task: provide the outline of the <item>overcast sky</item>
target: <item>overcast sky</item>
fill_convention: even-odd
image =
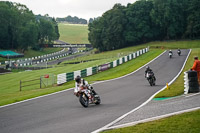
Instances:
[[[96,17],[100,16],[105,12],[110,9],[117,3],[121,3],[121,4],[126,6],[129,3],[133,3],[137,0],[8,0],[10,1],[20,3],[25,5],[31,10],[32,10],[35,15],[40,14],[42,15],[49,14],[49,16],[54,17],[65,17],[69,15],[74,16],[78,16],[76,17],[87,19]],[[4,1],[5,0],[0,0],[0,1]]]

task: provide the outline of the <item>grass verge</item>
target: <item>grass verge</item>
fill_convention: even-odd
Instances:
[[[166,118],[150,122],[139,124],[138,124],[134,126],[112,130],[110,130],[102,132],[103,133],[199,133],[200,129],[199,122],[200,124],[200,110],[199,110],[179,115],[173,116]]]

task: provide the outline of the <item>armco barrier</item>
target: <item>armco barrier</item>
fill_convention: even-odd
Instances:
[[[101,71],[107,70],[107,69],[115,67],[128,61],[134,59],[139,56],[149,51],[149,47],[141,50],[139,50],[133,53],[126,56],[120,58],[112,62],[107,63],[97,66],[87,68],[82,70],[78,70],[73,72],[58,74],[57,77],[57,84],[59,85],[75,79],[75,77],[79,76],[84,77],[88,76],[93,75]]]
[[[20,67],[24,66],[27,66],[35,64],[39,64],[40,62],[44,62],[48,61],[61,57],[67,56],[68,54],[69,53],[65,52],[65,48],[61,50],[62,51],[54,52],[55,53],[39,56],[28,58],[15,60],[11,60],[18,66],[22,66]],[[6,64],[10,61],[3,61],[5,62],[0,62],[0,65]],[[45,58],[47,59],[42,59]]]
[[[189,90],[189,86],[188,73],[186,72],[184,72],[184,86],[185,90],[184,88],[184,94],[188,94]]]

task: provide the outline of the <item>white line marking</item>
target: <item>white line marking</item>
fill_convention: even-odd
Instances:
[[[200,109],[200,107],[196,107],[196,108],[189,109],[180,111],[167,114],[159,116],[154,117],[141,120],[137,121],[124,124],[110,127],[105,130],[113,129],[122,128],[136,125],[136,124],[148,122],[156,120],[163,118],[165,118],[171,116],[180,114],[193,111],[198,110]]]
[[[197,95],[199,95],[200,93],[200,92],[198,93],[197,93],[190,95],[184,96],[187,97],[191,97]]]
[[[92,132],[93,133],[98,133],[104,130],[105,130],[112,125],[117,122],[121,120],[130,114],[134,112],[139,109],[145,105],[150,101],[152,100],[150,99],[153,99],[155,95],[156,95],[162,91],[167,87],[165,85],[164,87],[153,95],[145,102],[136,108],[125,114],[118,118],[112,122],[108,124],[103,127]],[[168,83],[168,85],[172,84],[178,77],[181,73],[183,70],[189,56],[191,52],[191,48],[190,50],[182,67],[180,71],[174,79]],[[165,50],[162,54],[150,62],[146,64],[148,64],[150,63],[159,57],[166,52]],[[133,73],[141,69],[142,67],[140,68],[133,72]],[[144,64],[143,68],[145,66]]]

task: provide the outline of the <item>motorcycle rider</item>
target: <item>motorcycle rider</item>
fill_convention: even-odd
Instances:
[[[96,92],[92,89],[94,88],[87,83],[89,82],[83,79],[79,76],[78,75],[75,79],[76,83],[75,81],[74,95],[76,95],[78,97],[79,96],[78,93],[80,90],[81,85],[82,87],[86,87],[88,90],[92,91],[93,94],[96,95]]]
[[[172,50],[169,50],[169,54],[170,58],[171,58],[173,54]]]
[[[153,73],[153,77],[156,82],[155,74],[154,76],[154,74],[152,70],[152,68],[151,70],[149,66],[146,66],[145,74],[145,78],[148,78],[147,74],[150,72]]]
[[[170,52],[173,56],[173,54],[172,50],[169,50],[169,54]]]
[[[178,48],[177,52],[180,57],[181,52],[182,51]]]

